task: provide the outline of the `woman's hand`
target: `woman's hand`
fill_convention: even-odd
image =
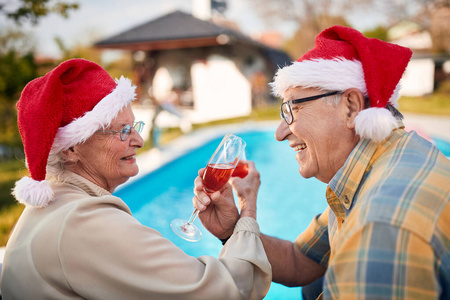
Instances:
[[[209,196],[204,192],[203,187],[202,178],[205,168],[199,170],[199,175],[195,180],[194,185],[195,183],[194,191],[193,204],[200,212],[199,217],[204,227],[215,236],[222,240],[232,235],[235,225],[239,218],[239,213],[235,203],[234,198],[230,184],[227,183],[220,191],[215,192]]]

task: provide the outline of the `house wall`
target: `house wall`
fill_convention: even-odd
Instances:
[[[435,65],[432,59],[412,59],[408,65],[406,70],[402,78],[401,82],[402,88],[400,91],[400,95],[407,96],[422,96],[433,93],[434,87],[434,81]]]
[[[143,97],[148,98],[140,101],[151,114],[149,128],[154,121],[158,127],[186,127],[190,124],[201,123],[250,115],[252,111],[252,106],[264,105],[267,100],[259,94],[270,95],[265,81],[263,91],[255,86],[255,74],[264,74],[265,77],[270,78],[266,73],[270,73],[261,54],[253,48],[234,45],[231,47],[222,47],[182,49],[159,51],[146,54],[155,63],[151,65],[151,72],[146,72],[150,75],[142,79]],[[153,121],[156,105],[163,105],[163,111],[158,113],[157,119]]]
[[[146,125],[142,136],[146,141],[149,137],[149,133],[154,124],[160,128],[179,127],[184,131],[189,131],[192,124],[251,115],[252,107],[252,89],[250,81],[246,76],[246,69],[244,65],[238,58],[232,59],[216,54],[209,55],[208,58],[201,58],[198,52],[180,54],[181,51],[165,52],[157,58],[157,65],[153,77],[146,80],[151,87],[148,96],[154,99],[155,103],[159,103],[159,108],[150,101],[141,101],[142,105],[134,105],[133,109],[136,119],[144,121]],[[180,106],[172,89],[176,87],[185,87],[188,80],[194,105]],[[180,74],[185,75],[179,79]]]
[[[193,63],[191,70],[192,87],[194,102],[194,109],[190,113],[190,119],[192,123],[199,123],[229,118],[232,118],[249,115],[252,109],[251,90],[251,86],[249,81],[241,72],[233,61],[222,56],[216,55],[212,55],[205,61],[198,61]]]

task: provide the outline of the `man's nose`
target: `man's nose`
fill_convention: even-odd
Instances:
[[[286,139],[287,137],[291,132],[288,125],[287,124],[284,120],[281,120],[281,121],[277,128],[275,132],[275,139],[278,141],[282,141]]]

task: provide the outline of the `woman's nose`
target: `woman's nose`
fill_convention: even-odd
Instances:
[[[130,138],[130,142],[131,146],[137,147],[138,148],[142,148],[144,144],[144,141],[140,134],[136,130],[132,130]]]

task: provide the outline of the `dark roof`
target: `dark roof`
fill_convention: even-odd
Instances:
[[[252,40],[239,32],[223,27],[217,25],[211,22],[198,19],[189,14],[180,11],[176,11],[168,14],[111,37],[97,42],[96,46],[108,46],[120,44],[139,43],[157,41],[180,40],[206,38],[215,38],[221,34],[225,34],[250,43]]]
[[[276,70],[292,64],[292,60],[287,53],[281,50],[276,49],[268,47],[262,50],[264,51],[265,55],[268,57],[270,62],[272,63],[272,67]]]
[[[220,26],[209,21],[201,20],[196,18],[189,14],[179,11],[175,11],[106,39],[97,42],[95,46],[103,48],[109,48],[139,50],[170,49],[192,47],[201,47],[223,45],[217,38],[221,35],[226,35],[230,41],[252,46],[262,51],[267,55],[274,67],[287,65],[291,63],[291,59],[284,51],[272,48],[258,42],[235,30]]]

